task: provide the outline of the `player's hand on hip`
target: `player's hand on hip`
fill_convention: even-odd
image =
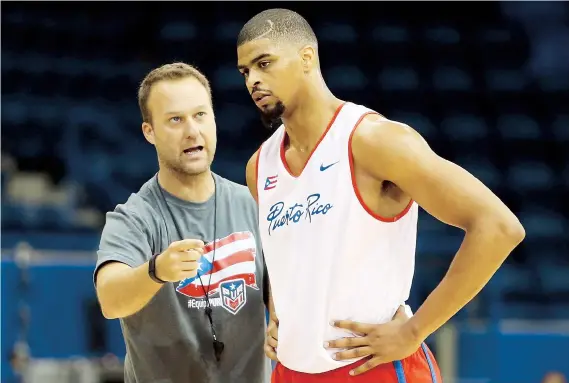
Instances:
[[[270,360],[278,361],[276,351],[278,344],[278,320],[274,314],[272,314],[269,319],[269,322],[265,339],[265,345],[264,347],[265,353]]]
[[[421,344],[421,340],[417,339],[406,324],[409,319],[404,310],[404,306],[400,306],[391,321],[384,324],[367,324],[349,321],[335,321],[331,324],[335,327],[345,329],[357,334],[361,334],[361,336],[328,341],[325,347],[331,349],[335,348],[346,349],[333,355],[335,360],[344,360],[372,356],[369,360],[360,366],[350,372],[350,375],[358,375],[370,370],[381,364],[404,359],[417,351]]]
[[[183,240],[171,243],[167,249],[156,258],[156,276],[163,281],[174,282],[180,281],[187,278],[191,278],[197,275],[199,264],[198,262],[203,254],[205,245],[202,240],[190,239]]]

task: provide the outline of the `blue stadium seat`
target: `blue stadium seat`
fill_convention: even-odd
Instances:
[[[2,193],[1,216],[1,221],[2,227],[21,228],[24,226],[17,207],[7,201],[4,201],[6,193]]]
[[[565,296],[567,300],[566,304],[569,306],[569,264],[562,265],[552,262],[548,259],[543,259],[538,266],[543,293],[552,300],[557,300]]]
[[[407,67],[387,67],[378,76],[378,81],[383,90],[388,91],[412,91],[418,89],[419,85],[419,75],[413,68]]]
[[[482,28],[477,31],[477,35],[479,40],[482,44],[506,44],[511,41],[512,35],[510,30],[505,28],[496,27],[494,28],[490,27],[488,28]]]
[[[532,240],[541,239],[552,239],[565,237],[569,231],[569,222],[558,211],[550,211],[537,208],[527,207],[525,211],[522,211],[519,215],[528,237]]]
[[[435,218],[431,215],[424,211],[420,210],[420,213],[418,217],[418,227],[420,227],[420,231],[421,235],[440,235],[444,234],[446,230],[445,228],[445,224],[441,222]]]
[[[166,40],[175,41],[181,42],[193,39],[197,36],[197,29],[195,25],[191,23],[187,22],[170,22],[163,26],[160,32],[162,38]]]
[[[367,86],[368,80],[362,70],[356,66],[352,65],[346,65],[344,66],[335,66],[326,71],[325,76],[329,87],[334,90],[340,90],[344,89],[349,90],[362,90]]]
[[[556,182],[553,171],[546,163],[540,162],[523,162],[513,165],[510,169],[508,177],[508,182],[513,190],[524,192],[524,191],[543,190],[551,189],[556,186],[555,183]]]
[[[494,91],[503,91],[514,92],[523,90],[526,86],[527,80],[522,71],[511,69],[491,69],[486,72],[486,80],[489,90]]]
[[[372,32],[372,36],[373,40],[383,43],[390,44],[405,43],[410,41],[410,36],[409,29],[403,26],[391,25],[380,25],[373,28]]]
[[[565,114],[566,115],[558,115],[552,124],[551,129],[556,139],[560,141],[565,142],[569,141],[569,115]]]
[[[238,34],[243,26],[241,22],[230,21],[232,22],[225,22],[218,24],[216,29],[215,34],[216,39],[222,41],[226,42],[230,42],[236,44]]]
[[[216,107],[216,117],[218,129],[218,136],[223,135],[223,137],[230,137],[234,139],[239,139],[243,138],[245,133],[252,125],[251,120],[258,120],[258,115],[253,105],[249,106],[245,106],[233,103],[225,103]]]
[[[25,119],[28,112],[27,104],[20,101],[17,97],[4,95],[2,97],[2,123],[7,122],[18,123]]]
[[[467,141],[467,142],[483,140],[487,137],[489,128],[482,117],[468,114],[459,114],[455,115],[451,115],[444,118],[441,123],[441,128],[450,139],[458,141]]]
[[[62,56],[64,57],[59,57],[54,61],[55,65],[54,64],[53,70],[57,73],[70,77],[77,76],[83,73],[83,69],[82,65],[83,61],[79,58],[74,57],[70,56]]]
[[[213,83],[217,89],[222,91],[227,90],[241,90],[246,91],[244,78],[239,72],[235,66],[226,65],[216,69],[213,75]]]
[[[18,69],[19,65],[18,64],[18,54],[14,52],[12,52],[8,50],[3,49],[2,52],[2,64],[1,69],[3,74],[11,70]]]
[[[436,68],[433,74],[433,84],[434,88],[443,91],[466,91],[472,89],[472,80],[467,72],[457,67],[448,66]]]
[[[569,80],[567,75],[559,76],[555,76],[543,76],[539,78],[539,86],[542,91],[555,93],[556,92],[566,92],[569,87]]]
[[[233,159],[228,159],[221,157],[217,157],[212,165],[212,170],[216,173],[223,177],[243,183],[244,182],[245,170],[242,164],[238,163]]]
[[[326,23],[316,28],[316,33],[319,37],[319,41],[323,41],[335,43],[340,43],[351,44],[356,42],[358,38],[358,34],[356,30],[353,26],[349,24],[337,23]]]
[[[497,127],[504,139],[517,140],[538,140],[541,136],[541,130],[536,121],[527,115],[517,114],[506,114],[500,116],[497,121]]]
[[[437,26],[428,28],[423,32],[427,40],[433,43],[446,45],[450,45],[459,44],[461,40],[460,33],[454,28],[447,26]]]
[[[427,256],[435,257],[449,262],[456,253],[457,249],[459,248],[463,238],[463,235],[456,234],[454,235],[449,235],[446,227],[443,226],[443,233],[437,234],[432,233],[426,236],[421,234],[418,239],[417,247],[417,251]]]
[[[565,188],[569,189],[569,165],[567,165],[563,171],[560,178],[560,181]]]
[[[550,303],[547,308],[547,312],[546,317],[548,319],[561,320],[565,320],[565,321],[569,319],[569,306],[568,302],[554,303]],[[565,270],[565,273],[569,272],[569,270]]]
[[[503,307],[502,315],[502,319],[512,319],[535,320],[549,319],[544,311],[544,305],[533,301],[526,302],[525,300],[521,301],[508,301]]]
[[[504,264],[497,272],[494,277],[499,284],[502,293],[515,292],[524,292],[528,293],[536,290],[537,283],[533,270],[524,267],[511,265],[512,264]]]

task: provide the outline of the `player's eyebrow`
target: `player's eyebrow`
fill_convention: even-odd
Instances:
[[[270,56],[270,54],[266,53],[264,53],[257,56],[253,59],[251,60],[249,65],[252,65],[261,60]],[[244,65],[238,65],[237,67],[239,70],[244,69],[248,66]]]

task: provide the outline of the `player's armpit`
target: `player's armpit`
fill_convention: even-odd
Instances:
[[[376,178],[393,182],[429,213],[445,223],[467,230],[480,224],[491,225],[505,235],[514,237],[517,242],[523,235],[523,229],[517,218],[504,203],[481,182],[463,168],[438,156],[418,133],[407,125],[378,118],[374,116],[368,116],[355,131],[352,142],[354,161],[358,167]]]
[[[258,157],[260,149],[259,149],[252,156],[247,163],[246,168],[246,182],[252,196],[258,203],[257,188],[257,173]]]

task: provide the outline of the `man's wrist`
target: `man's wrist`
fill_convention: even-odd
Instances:
[[[163,280],[158,277],[157,272],[157,257],[161,254],[156,254],[151,257],[151,258],[148,263],[148,274],[150,277],[154,282],[162,284],[166,283],[167,282]]]
[[[427,337],[428,335],[425,336],[420,325],[416,319],[418,317],[414,316],[410,318],[409,318],[405,324],[404,326],[407,333],[415,343],[419,344],[423,342]]]

